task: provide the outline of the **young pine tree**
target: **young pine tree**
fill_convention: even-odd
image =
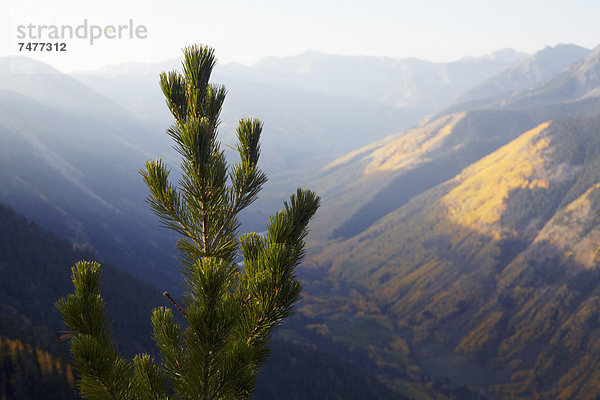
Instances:
[[[184,295],[181,306],[165,292],[185,321],[185,326],[175,323],[172,309],[162,307],[154,310],[152,315],[153,335],[160,354],[160,361],[145,354],[138,354],[131,363],[122,358],[111,342],[110,324],[104,313],[104,304],[99,292],[100,265],[93,262],[79,262],[71,269],[75,292],[57,301],[57,306],[71,332],[71,349],[79,378],[78,387],[83,397],[94,399],[244,399],[251,397],[258,369],[268,355],[268,343],[274,329],[290,314],[300,297],[301,285],[294,273],[304,254],[304,241],[309,221],[319,206],[319,197],[310,191],[299,189],[268,222],[266,235],[246,234],[238,238],[238,214],[255,200],[267,177],[258,167],[262,123],[255,119],[241,119],[237,131],[239,161],[229,167],[216,137],[220,113],[226,92],[224,86],[208,83],[215,62],[214,51],[207,47],[191,46],[184,49],[183,72],[173,71],[160,74],[160,84],[175,122],[167,131],[181,157],[183,175],[177,187],[169,182],[169,170],[161,160],[148,161],[140,172],[150,191],[148,201],[163,225],[182,235],[178,247],[184,284]]]

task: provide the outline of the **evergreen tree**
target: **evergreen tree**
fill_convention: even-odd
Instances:
[[[300,297],[301,285],[294,273],[304,254],[304,241],[309,221],[318,208],[320,199],[311,191],[299,189],[268,222],[266,235],[251,233],[238,237],[238,214],[255,200],[267,177],[258,167],[262,123],[255,119],[241,119],[237,131],[239,161],[230,168],[216,138],[220,112],[226,93],[224,86],[208,83],[215,62],[214,51],[208,47],[191,46],[184,49],[183,72],[173,71],[160,74],[160,84],[175,123],[167,130],[183,160],[181,165],[183,174],[177,187],[169,182],[169,170],[160,159],[147,162],[141,173],[150,191],[148,201],[163,225],[182,235],[178,247],[184,284],[184,296],[180,306],[166,291],[166,295],[182,315],[186,326],[176,323],[171,309],[163,307],[155,309],[152,316],[153,334],[161,359],[157,361],[147,354],[138,354],[131,363],[123,359],[112,344],[110,325],[104,313],[104,304],[99,292],[100,265],[93,262],[79,262],[71,269],[75,292],[59,300],[57,306],[69,328],[75,368],[79,376],[78,386],[83,396],[93,399],[246,399],[252,395],[258,369],[268,355],[268,343],[274,329],[290,314]]]

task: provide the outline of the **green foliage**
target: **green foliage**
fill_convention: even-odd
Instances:
[[[84,396],[101,399],[122,398],[131,398],[129,383],[126,378],[130,373],[131,368],[117,353],[111,343],[110,328],[104,312],[104,302],[99,294],[100,265],[95,262],[78,262],[72,269],[72,278],[75,288],[75,293],[61,299],[56,303],[56,307],[64,317],[65,323],[71,331],[72,339],[71,346],[75,367],[80,376],[79,389]]]
[[[83,396],[95,399],[144,399],[148,398],[215,399],[246,399],[252,395],[258,370],[268,355],[268,343],[275,328],[293,312],[294,305],[300,298],[301,285],[294,272],[304,255],[304,244],[308,223],[318,208],[320,200],[312,191],[299,189],[269,221],[266,235],[247,234],[238,239],[238,214],[255,200],[267,177],[258,167],[262,123],[255,119],[241,119],[237,131],[237,151],[241,159],[229,168],[216,136],[220,112],[225,96],[225,88],[208,82],[215,60],[213,49],[193,45],[184,50],[183,72],[171,71],[160,75],[161,87],[175,122],[167,131],[175,143],[175,148],[182,157],[181,168],[184,173],[177,186],[169,182],[169,169],[160,159],[148,161],[141,173],[150,191],[148,202],[164,226],[182,234],[178,247],[184,284],[183,306],[165,293],[185,318],[187,328],[176,322],[171,310],[163,307],[155,309],[152,316],[153,336],[161,356],[159,363],[146,354],[137,355],[132,364],[121,358],[112,343],[109,323],[104,314],[104,304],[98,290],[99,264],[81,261],[72,268],[75,293],[59,300],[57,306],[73,336],[71,348],[80,379],[78,386]],[[243,258],[243,267],[238,264],[240,251]]]

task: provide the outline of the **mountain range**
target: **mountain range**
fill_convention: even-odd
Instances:
[[[177,153],[171,148],[170,138],[164,132],[171,122],[157,83],[159,72],[178,67],[178,60],[157,64],[132,64],[112,66],[95,71],[68,76],[45,64],[27,58],[0,58],[0,134],[3,144],[1,159],[0,200],[55,232],[99,253],[151,283],[164,282],[175,284],[174,236],[159,227],[144,202],[146,191],[138,172],[148,158],[162,157],[178,173]],[[267,80],[273,69],[285,69],[279,65],[283,60],[266,59],[253,68],[230,65],[217,70],[213,80],[226,82],[230,92],[224,107],[221,129],[224,144],[232,143],[236,119],[245,116],[260,116],[266,123],[262,146],[263,166],[272,179],[267,188],[269,192],[241,219],[246,229],[262,231],[269,215],[278,210],[287,193],[296,188],[290,183],[333,158],[400,128],[411,125],[427,113],[435,111],[430,104],[417,114],[414,109],[386,104],[381,91],[373,99],[335,90],[345,82],[348,87],[352,76],[336,77],[335,70],[345,63],[353,66],[355,76],[365,76],[368,68],[403,82],[406,68],[416,71],[404,84],[425,89],[439,69],[457,70],[451,74],[457,82],[470,80],[473,85],[524,55],[513,51],[503,51],[488,57],[464,60],[458,63],[467,69],[461,74],[454,64],[437,64],[414,60],[332,57],[316,53],[308,53],[288,60],[286,65],[314,63],[313,80],[331,82],[319,92],[314,83],[304,88],[290,83],[295,79],[293,74],[282,74],[279,79]],[[437,80],[438,90],[449,83]],[[474,75],[468,74],[471,69],[479,71]]]
[[[336,56],[310,51],[293,57],[281,58],[266,58],[249,67],[238,64],[217,65],[213,74],[213,81],[227,83],[228,97],[224,105],[222,129],[224,141],[232,138],[233,128],[241,116],[255,115],[266,122],[263,144],[265,157],[263,161],[267,172],[274,173],[279,169],[304,167],[308,164],[320,164],[395,131],[411,126],[427,115],[441,108],[468,88],[494,75],[527,55],[511,50],[504,50],[482,57],[473,57],[450,63],[436,63],[413,59]],[[158,86],[158,73],[180,67],[179,59],[153,65],[135,64],[116,65],[74,74],[77,79],[116,102],[140,119],[158,126],[167,126],[172,122]],[[271,160],[277,154],[282,155],[276,162]]]
[[[310,293],[313,305],[301,311],[314,332],[337,336],[378,326],[384,339],[374,346],[372,337],[354,334],[350,344],[367,350],[371,358],[384,365],[404,365],[404,372],[417,371],[482,389],[491,398],[535,398],[586,399],[598,396],[598,289],[599,210],[596,196],[600,179],[598,164],[600,157],[600,99],[598,95],[599,47],[559,72],[527,88],[449,107],[416,127],[353,152],[326,165],[313,182],[328,200],[313,227],[313,245],[309,260],[316,285],[345,289]],[[354,301],[340,303],[346,292]]]
[[[505,50],[483,58],[468,58],[455,63],[437,64],[422,61],[330,56],[312,52],[285,59],[269,58],[251,67],[230,64],[217,70],[214,78],[227,84],[230,94],[224,110],[223,141],[230,140],[234,118],[249,114],[265,118],[264,162],[272,178],[263,199],[250,209],[242,227],[258,231],[292,185],[308,186],[322,195],[322,207],[310,228],[308,256],[299,273],[304,282],[304,298],[295,317],[280,330],[281,339],[333,350],[342,362],[351,362],[408,398],[453,398],[448,392],[428,390],[434,381],[464,385],[472,398],[529,398],[594,399],[598,395],[600,315],[598,260],[600,194],[600,47],[590,50],[572,45],[559,45],[531,55]],[[153,227],[156,223],[143,203],[144,191],[136,171],[147,157],[175,158],[161,132],[170,124],[156,81],[157,71],[177,67],[177,60],[158,65],[122,65],[74,75],[78,80],[58,73],[34,74],[38,82],[0,80],[0,134],[4,145],[0,152],[0,199],[85,249],[92,249],[149,283],[174,285],[173,237]],[[30,60],[17,60],[30,68],[49,69]],[[98,105],[98,114],[92,113],[85,103]]]

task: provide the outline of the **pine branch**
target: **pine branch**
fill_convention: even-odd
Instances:
[[[205,255],[209,256],[212,252],[211,246],[208,242],[208,217],[205,211],[206,210],[202,210],[202,219],[203,217],[202,226],[202,231],[204,248],[203,250],[205,254]],[[204,209],[204,202],[202,202],[202,206]]]
[[[181,312],[183,316],[187,319],[188,317],[187,313],[181,308],[178,304],[166,290],[165,292],[164,290],[163,295],[168,298],[177,309]]]
[[[186,233],[187,235],[194,243],[198,248],[201,252],[202,251],[202,247],[199,240],[197,239],[195,235],[193,235],[189,229],[179,220],[175,221],[179,224]]]
[[[204,364],[203,385],[203,398],[204,400],[208,400],[209,398],[208,393],[209,395],[209,372],[210,360],[208,352],[206,352],[204,356]]]
[[[210,248],[214,251],[216,247],[221,239],[228,226],[239,211],[238,208],[240,205],[242,197],[247,189],[247,178],[245,175],[238,192],[234,197],[234,203],[227,215],[222,225],[210,245]]]
[[[225,231],[227,227],[231,222],[237,213],[238,212],[237,208],[239,207],[239,202],[237,196],[235,202],[224,221],[221,227],[215,236],[209,247],[211,250],[211,252],[215,250]]]

